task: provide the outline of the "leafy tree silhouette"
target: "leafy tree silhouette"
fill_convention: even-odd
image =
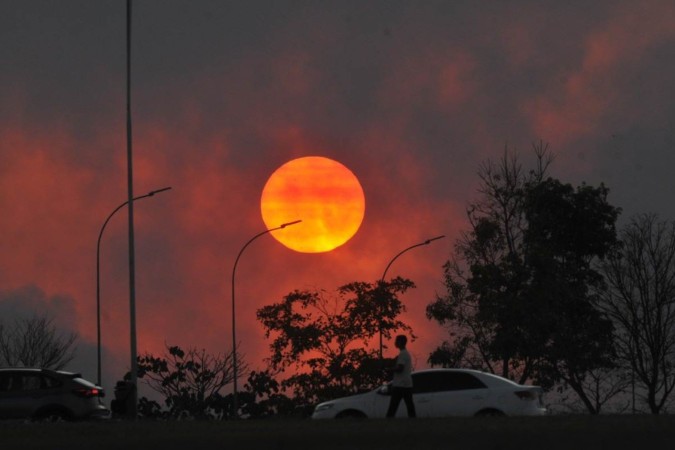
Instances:
[[[335,296],[330,296],[324,291],[293,291],[280,302],[260,308],[257,312],[258,319],[264,326],[268,338],[273,337],[270,347],[271,355],[268,359],[272,373],[279,376],[291,368],[296,372],[281,382],[281,388],[289,391],[297,406],[305,409],[306,414],[315,403],[328,399],[351,394],[376,387],[388,378],[384,369],[388,362],[380,360],[377,349],[368,347],[370,340],[382,330],[383,336],[388,337],[396,330],[411,331],[410,327],[397,317],[406,309],[398,296],[415,287],[412,281],[399,277],[378,283],[354,282],[340,287]]]
[[[455,257],[444,265],[447,292],[427,306],[427,316],[448,328],[451,337],[429,356],[433,365],[476,367],[522,382],[533,380],[547,388],[560,381],[572,388],[591,413],[599,412],[588,396],[586,379],[592,371],[613,367],[613,323],[599,310],[597,292],[605,283],[596,266],[617,243],[615,225],[620,210],[607,203],[608,189],[602,185],[597,188],[585,185],[575,188],[545,175],[552,160],[546,144],[534,145],[537,162],[535,169],[525,172],[517,158],[506,149],[499,163],[486,162],[479,171],[481,199],[468,208],[470,227],[456,243]]]
[[[190,417],[199,419],[216,418],[223,418],[227,407],[225,398],[221,394],[221,390],[234,380],[232,353],[213,355],[203,350],[189,348],[185,351],[179,347],[166,345],[166,353],[159,357],[147,353],[138,357],[138,378],[144,380],[149,387],[163,396],[168,411],[162,411],[157,404],[145,399],[141,404],[141,412],[151,416],[162,415],[174,418]],[[243,374],[247,371],[246,365],[241,358],[237,363]]]

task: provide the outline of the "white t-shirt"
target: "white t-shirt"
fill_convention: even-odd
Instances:
[[[392,385],[398,387],[404,387],[409,388],[413,387],[413,383],[411,375],[412,369],[412,361],[411,357],[409,353],[406,349],[401,349],[399,354],[396,359],[395,367],[398,367],[399,365],[403,365],[403,370],[400,372],[394,372],[393,376]]]

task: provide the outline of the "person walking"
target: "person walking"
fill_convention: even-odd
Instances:
[[[412,418],[416,417],[416,413],[413,398],[412,361],[411,357],[406,348],[408,338],[404,335],[398,335],[395,340],[395,346],[399,349],[399,353],[395,361],[395,365],[393,371],[393,377],[391,385],[391,398],[386,417],[391,418],[395,417],[401,399],[403,399],[406,405],[408,417]]]

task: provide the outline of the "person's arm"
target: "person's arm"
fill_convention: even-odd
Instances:
[[[401,361],[399,360],[402,358],[398,357],[397,357],[394,362],[393,372],[396,373],[400,373],[404,371],[405,367],[404,363]]]

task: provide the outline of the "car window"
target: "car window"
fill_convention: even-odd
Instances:
[[[35,390],[50,389],[58,387],[62,385],[61,381],[53,377],[36,373],[6,373],[4,374],[0,374],[0,392],[30,391]]]
[[[0,375],[0,392],[14,392],[22,390],[23,382],[23,376],[19,373],[7,373]]]
[[[12,379],[10,375],[11,374],[5,373],[4,374],[0,374],[0,392],[6,392],[10,390],[11,383]]]
[[[486,385],[476,377],[469,373],[456,372],[448,374],[446,382],[449,390],[464,390],[486,388]]]
[[[25,391],[34,390],[39,390],[41,387],[41,376],[37,374],[25,374],[22,378],[22,382],[21,389]]]
[[[430,372],[426,373],[413,374],[413,393],[427,393],[434,392],[443,391],[442,378],[442,374],[437,372]]]
[[[63,384],[62,383],[61,381],[55,378],[48,376],[43,375],[41,378],[41,382],[40,385],[41,389],[51,389],[59,387]]]
[[[485,384],[471,374],[460,372],[429,372],[425,373],[413,374],[413,386],[414,393],[425,393],[486,388]]]

